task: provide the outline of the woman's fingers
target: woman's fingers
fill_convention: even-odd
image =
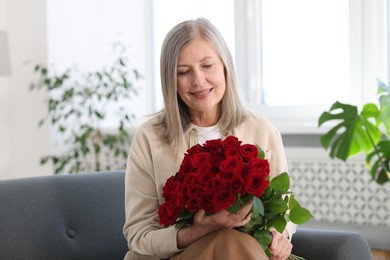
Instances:
[[[215,213],[211,215],[206,215],[204,211],[205,210],[201,210],[195,214],[194,219],[195,224],[206,225],[211,225],[223,227],[228,228],[233,228],[242,226],[246,224],[250,221],[252,215],[251,210],[253,203],[253,199],[251,199],[240,208],[235,214],[230,212],[226,210],[222,210]]]
[[[276,231],[277,230],[273,230],[272,229],[271,234],[273,238],[270,246],[269,247],[270,251],[273,256],[271,259],[274,260],[284,260],[288,258],[291,253],[292,249],[292,245],[290,241],[285,237],[281,234]]]

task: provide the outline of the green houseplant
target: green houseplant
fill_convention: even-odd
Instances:
[[[366,103],[359,113],[357,106],[335,102],[328,111],[322,113],[317,124],[320,128],[326,122],[336,120],[337,124],[321,137],[321,143],[324,148],[329,149],[329,156],[332,158],[337,158],[345,161],[350,157],[360,153],[364,152],[366,156],[366,163],[370,171],[370,174],[373,180],[380,184],[390,182],[390,88],[378,79],[378,100],[379,105],[372,103]]]
[[[131,139],[129,128],[135,116],[126,106],[137,93],[136,83],[141,79],[139,72],[129,67],[129,62],[123,54],[116,54],[114,61],[108,66],[94,72],[81,72],[77,69],[72,67],[61,73],[56,73],[54,69],[40,64],[34,65],[34,70],[38,77],[30,85],[31,90],[44,90],[48,92],[48,97],[46,101],[48,114],[39,122],[39,127],[48,122],[56,134],[60,136],[63,151],[41,157],[41,164],[52,163],[55,174],[64,173],[72,173],[118,169],[123,169]],[[110,119],[111,125],[116,123],[115,129],[108,130],[103,124]],[[114,116],[106,111],[115,111]]]

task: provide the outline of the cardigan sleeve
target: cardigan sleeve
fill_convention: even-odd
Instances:
[[[144,133],[137,133],[130,149],[127,163],[125,179],[125,224],[123,230],[125,236],[128,242],[129,251],[128,255],[138,255],[137,258],[144,259],[154,259],[167,258],[180,251],[177,247],[176,236],[177,238],[177,229],[173,226],[164,229],[159,223],[158,210],[159,205],[157,187],[153,171],[153,166],[152,157],[150,153],[150,146]]]

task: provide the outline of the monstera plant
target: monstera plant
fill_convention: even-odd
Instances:
[[[368,166],[372,179],[378,183],[383,184],[390,181],[390,88],[378,79],[378,100],[379,105],[372,103],[368,103],[364,105],[362,110],[359,112],[358,107],[353,105],[335,102],[328,111],[322,113],[318,122],[318,127],[323,126],[324,122],[332,121],[337,123],[328,132],[321,136],[321,143],[323,147],[329,151],[329,155],[332,159],[337,158],[345,161],[350,157],[358,154],[364,152],[366,156],[366,165]]]

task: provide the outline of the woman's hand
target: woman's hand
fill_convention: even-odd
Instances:
[[[246,224],[250,221],[252,215],[250,211],[253,205],[253,201],[252,199],[240,208],[236,214],[230,212],[226,210],[222,210],[215,213],[211,215],[206,215],[204,210],[201,210],[194,215],[194,224],[189,227],[185,227],[179,230],[177,236],[177,242],[178,248],[182,248],[186,247],[195,241],[207,234],[211,232],[220,228],[233,228],[242,226]]]
[[[196,213],[194,217],[194,226],[197,226],[205,228],[209,227],[212,231],[219,228],[233,228],[242,226],[246,224],[250,221],[252,215],[250,211],[253,205],[253,200],[251,200],[245,204],[240,208],[236,214],[230,212],[226,210],[222,210],[211,215],[206,215],[204,211],[202,210]]]
[[[288,233],[285,229],[282,234],[278,232],[274,229],[271,229],[271,234],[273,238],[271,243],[269,247],[270,253],[271,251],[272,256],[271,260],[286,260],[290,256],[292,249],[292,245],[289,239],[288,238]]]

